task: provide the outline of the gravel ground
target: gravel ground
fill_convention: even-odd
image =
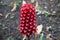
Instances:
[[[6,1],[7,3],[6,3],[7,5],[3,6],[0,5],[0,14],[2,14],[2,16],[0,15],[0,40],[8,40],[8,38],[12,36],[12,38],[14,38],[14,40],[22,40],[22,37],[19,32],[18,29],[17,29],[19,25],[19,16],[20,14],[19,14],[19,10],[21,7],[18,6],[16,11],[13,12],[11,12],[12,7],[9,6],[6,6],[10,4],[11,0],[10,1],[8,0],[9,2],[7,2],[7,0]],[[53,40],[60,40],[60,38],[59,37],[60,37],[60,16],[57,16],[57,15],[49,15],[49,16],[46,16],[41,14],[41,15],[37,15],[37,25],[40,25],[41,24],[43,25],[43,30],[45,32],[45,37],[47,34],[52,33],[53,36]],[[46,31],[46,27],[48,27],[51,26],[52,27],[52,32],[50,31],[50,32],[48,32]],[[31,40],[35,40],[33,34]],[[39,36],[36,39],[39,40]],[[6,18],[6,16],[8,17]],[[4,1],[4,0],[3,0]],[[21,6],[21,5],[20,5]],[[7,16],[8,15],[8,16]],[[13,16],[12,15],[13,15]],[[59,35],[59,36],[58,35]]]
[[[17,28],[18,28],[19,24],[19,15],[20,15],[18,10],[19,10],[19,9],[15,11],[13,12],[9,11],[11,10],[11,7],[7,6],[0,6],[1,10],[0,8],[0,13],[2,14],[2,18],[0,15],[1,19],[0,17],[0,23],[2,23],[3,27],[1,27],[0,31],[1,29],[0,34],[0,36],[2,36],[3,40],[5,40],[9,37],[11,36],[15,39],[13,40],[21,40],[22,38]],[[38,17],[37,15],[37,23],[38,25],[43,24],[44,28],[43,26],[43,31],[47,33],[44,35],[46,35],[51,32],[47,32],[46,29],[47,26],[53,26],[51,27],[55,30],[51,30],[53,31],[52,35],[53,33],[54,37],[56,37],[57,40],[60,36],[60,28],[59,30],[60,26],[60,16],[53,15],[52,17],[52,15],[48,16],[47,17],[43,15],[39,15]],[[12,14],[14,14],[14,18],[10,18],[11,13]],[[10,15],[6,18],[5,18],[8,13]],[[34,39],[34,37],[31,38]],[[58,35],[59,35],[59,36],[58,37]],[[2,37],[0,37],[0,38],[1,38]],[[37,37],[37,39],[38,39],[38,38]]]

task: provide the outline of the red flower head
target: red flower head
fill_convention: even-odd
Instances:
[[[31,4],[24,4],[21,9],[20,12],[20,26],[19,30],[20,28],[20,32],[22,35],[26,34],[24,35],[29,35],[30,37],[31,34],[36,32],[36,13],[33,5]]]

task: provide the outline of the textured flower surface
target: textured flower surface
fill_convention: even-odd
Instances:
[[[36,13],[33,5],[31,4],[26,4],[22,5],[22,8],[20,10],[20,25],[19,30],[20,28],[20,33],[23,35],[29,35],[29,37],[32,33],[36,33],[36,26],[37,28],[36,21]]]

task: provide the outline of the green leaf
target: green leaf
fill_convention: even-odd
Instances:
[[[56,6],[60,7],[60,3]]]
[[[15,39],[11,36],[6,39],[8,40],[13,40]]]
[[[11,14],[10,17],[12,20],[14,18],[14,14]]]
[[[39,5],[38,7],[35,8],[38,10],[40,10],[41,9]]]
[[[44,34],[42,33],[40,37],[40,40],[44,40]]]
[[[49,12],[45,11],[41,14],[44,14],[46,16],[49,14],[47,13]]]
[[[0,28],[3,28],[3,25],[1,21],[0,24]]]
[[[4,5],[2,6],[7,5],[5,3],[1,1],[0,4],[0,5]]]
[[[15,0],[16,2],[17,7],[19,4],[19,0]]]
[[[9,27],[4,27],[2,28],[3,30],[8,28]]]

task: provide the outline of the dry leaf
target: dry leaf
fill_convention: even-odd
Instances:
[[[49,39],[53,40],[50,38],[51,34],[49,34],[46,36],[46,40],[51,40]]]
[[[1,16],[2,16],[1,12],[0,15]]]
[[[15,2],[12,9],[11,10],[12,12],[15,11],[17,6],[16,7],[16,2]]]
[[[39,6],[37,1],[36,3],[36,7],[38,7]]]
[[[46,38],[50,38],[51,34],[48,34],[46,37]]]
[[[40,34],[42,31],[43,25],[41,24],[42,25],[38,25],[37,28],[37,34]]]
[[[7,18],[8,17],[10,13],[6,14],[5,18]]]
[[[26,34],[23,38],[23,40],[27,39],[26,38]]]
[[[46,31],[50,30],[49,29],[49,27],[46,27]]]
[[[31,0],[31,3],[34,3],[35,0]]]
[[[52,1],[54,0],[49,0]]]
[[[22,5],[26,4],[26,1],[23,0]]]

